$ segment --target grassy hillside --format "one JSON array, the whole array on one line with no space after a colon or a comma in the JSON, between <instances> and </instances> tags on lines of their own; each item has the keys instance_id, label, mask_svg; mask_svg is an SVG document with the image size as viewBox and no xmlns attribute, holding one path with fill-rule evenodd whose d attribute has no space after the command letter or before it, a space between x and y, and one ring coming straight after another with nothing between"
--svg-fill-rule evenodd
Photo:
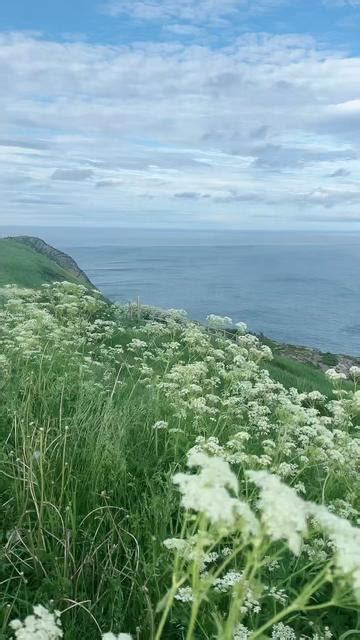
<instances>
[{"instance_id":1,"label":"grassy hillside","mask_svg":"<svg viewBox=\"0 0 360 640\"><path fill-rule=\"evenodd\" d=\"M39 624L43 640L60 639L60 623L66 640L130 640L176 640L325 640L359 635L360 533L358 528L360 504L359 443L360 405L357 387L360 371L353 371L354 385L344 394L343 380L334 378L335 401L317 392L301 393L287 389L268 374L268 368L279 375L280 363L269 360L270 352L255 336L239 333L232 337L183 320L175 311L153 318L148 312L129 315L129 308L108 304L85 288L66 283L30 291L7 289L5 305L0 310L0 635L14 638L8 622L26 617L36 605L35 618L15 623L16 638L39 638L29 628ZM285 362L284 371L299 380L299 371Z\"/></svg>"},{"instance_id":2,"label":"grassy hillside","mask_svg":"<svg viewBox=\"0 0 360 640\"><path fill-rule=\"evenodd\" d=\"M274 358L267 366L272 378L282 384L287 388L293 387L297 389L301 392L308 392L315 389L328 396L332 396L333 390L333 386L322 371L309 364L299 362L290 358L280 355L274 354Z\"/></svg>"},{"instance_id":3,"label":"grassy hillside","mask_svg":"<svg viewBox=\"0 0 360 640\"><path fill-rule=\"evenodd\" d=\"M77 278L72 274L58 265L46 256L42 255L30 247L11 239L0 239L0 286L11 283L23 287L37 288L44 283L50 283L56 281L67 281L75 283L79 282Z\"/></svg>"},{"instance_id":4,"label":"grassy hillside","mask_svg":"<svg viewBox=\"0 0 360 640\"><path fill-rule=\"evenodd\" d=\"M75 283L79 283L78 279L70 272L59 266L55 262L23 243L10 239L0 239L0 286L7 284L15 284L19 286L36 288L45 283L50 283L56 281L67 281ZM269 365L269 369L273 378L288 388L294 387L302 391L309 391L316 389L329 396L332 392L331 385L323 373L311 364L298 362L294 359L276 353L276 344L267 339L266 343L273 349L274 359Z\"/></svg>"}]
</instances>

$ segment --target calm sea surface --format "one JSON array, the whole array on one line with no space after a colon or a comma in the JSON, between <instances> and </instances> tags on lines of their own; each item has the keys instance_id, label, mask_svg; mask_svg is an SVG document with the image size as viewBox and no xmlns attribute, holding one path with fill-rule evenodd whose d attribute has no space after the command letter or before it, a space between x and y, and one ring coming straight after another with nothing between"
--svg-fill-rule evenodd
<instances>
[{"instance_id":1,"label":"calm sea surface","mask_svg":"<svg viewBox=\"0 0 360 640\"><path fill-rule=\"evenodd\" d=\"M360 355L360 234L351 234L287 232L223 232L134 230L126 229L57 229L1 228L0 234L30 233L38 235L73 256L95 284L113 301L127 302L139 296L142 302L161 307L186 309L191 317L202 321L210 313L230 316L235 321L245 321L251 330L261 332L277 340L317 347L329 351Z\"/></svg>"}]
</instances>

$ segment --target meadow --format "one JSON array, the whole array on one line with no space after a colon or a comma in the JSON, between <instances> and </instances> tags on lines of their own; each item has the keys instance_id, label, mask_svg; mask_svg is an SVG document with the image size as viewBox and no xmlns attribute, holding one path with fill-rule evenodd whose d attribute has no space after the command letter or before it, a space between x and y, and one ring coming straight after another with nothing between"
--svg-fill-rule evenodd
<instances>
[{"instance_id":1,"label":"meadow","mask_svg":"<svg viewBox=\"0 0 360 640\"><path fill-rule=\"evenodd\" d=\"M182 311L110 305L99 293L70 282L46 283L36 290L7 285L0 291L0 504L0 638L88 640L238 640L315 640L356 638L360 633L359 429L360 425L360 368L352 367L348 381L334 369L305 378L308 368L272 358L271 350L239 324L229 336L230 319L210 315L207 327L191 322Z\"/></svg>"}]
</instances>

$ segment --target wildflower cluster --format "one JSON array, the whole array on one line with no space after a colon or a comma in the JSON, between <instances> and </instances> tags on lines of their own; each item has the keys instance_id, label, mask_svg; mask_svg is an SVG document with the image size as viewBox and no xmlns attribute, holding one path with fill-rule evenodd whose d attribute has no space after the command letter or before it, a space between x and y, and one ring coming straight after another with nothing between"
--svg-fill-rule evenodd
<instances>
[{"instance_id":1,"label":"wildflower cluster","mask_svg":"<svg viewBox=\"0 0 360 640\"><path fill-rule=\"evenodd\" d=\"M33 292L9 286L0 291L0 414L1 504L3 523L0 533L0 628L20 639L78 637L99 638L103 629L128 629L132 634L107 632L103 640L162 640L169 637L227 640L274 638L325 640L356 628L360 594L359 479L360 367L326 372L334 391L330 397L315 389L306 393L279 383L270 376L271 351L241 323L233 325L229 317L209 316L206 326L190 322L182 311L109 305L95 292L69 283L56 283Z\"/></svg>"}]
</instances>

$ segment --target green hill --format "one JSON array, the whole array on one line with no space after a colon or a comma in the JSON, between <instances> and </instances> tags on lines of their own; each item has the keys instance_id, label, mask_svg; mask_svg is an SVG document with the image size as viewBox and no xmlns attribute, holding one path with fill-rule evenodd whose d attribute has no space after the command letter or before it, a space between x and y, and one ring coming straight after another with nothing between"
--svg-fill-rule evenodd
<instances>
[{"instance_id":1,"label":"green hill","mask_svg":"<svg viewBox=\"0 0 360 640\"><path fill-rule=\"evenodd\" d=\"M9 238L4 238L0 240L0 287L9 284L15 284L22 287L36 288L45 283L49 283L57 281L67 281L79 284L89 284L82 277L74 273L70 270L58 264L55 260L20 240Z\"/></svg>"}]
</instances>

